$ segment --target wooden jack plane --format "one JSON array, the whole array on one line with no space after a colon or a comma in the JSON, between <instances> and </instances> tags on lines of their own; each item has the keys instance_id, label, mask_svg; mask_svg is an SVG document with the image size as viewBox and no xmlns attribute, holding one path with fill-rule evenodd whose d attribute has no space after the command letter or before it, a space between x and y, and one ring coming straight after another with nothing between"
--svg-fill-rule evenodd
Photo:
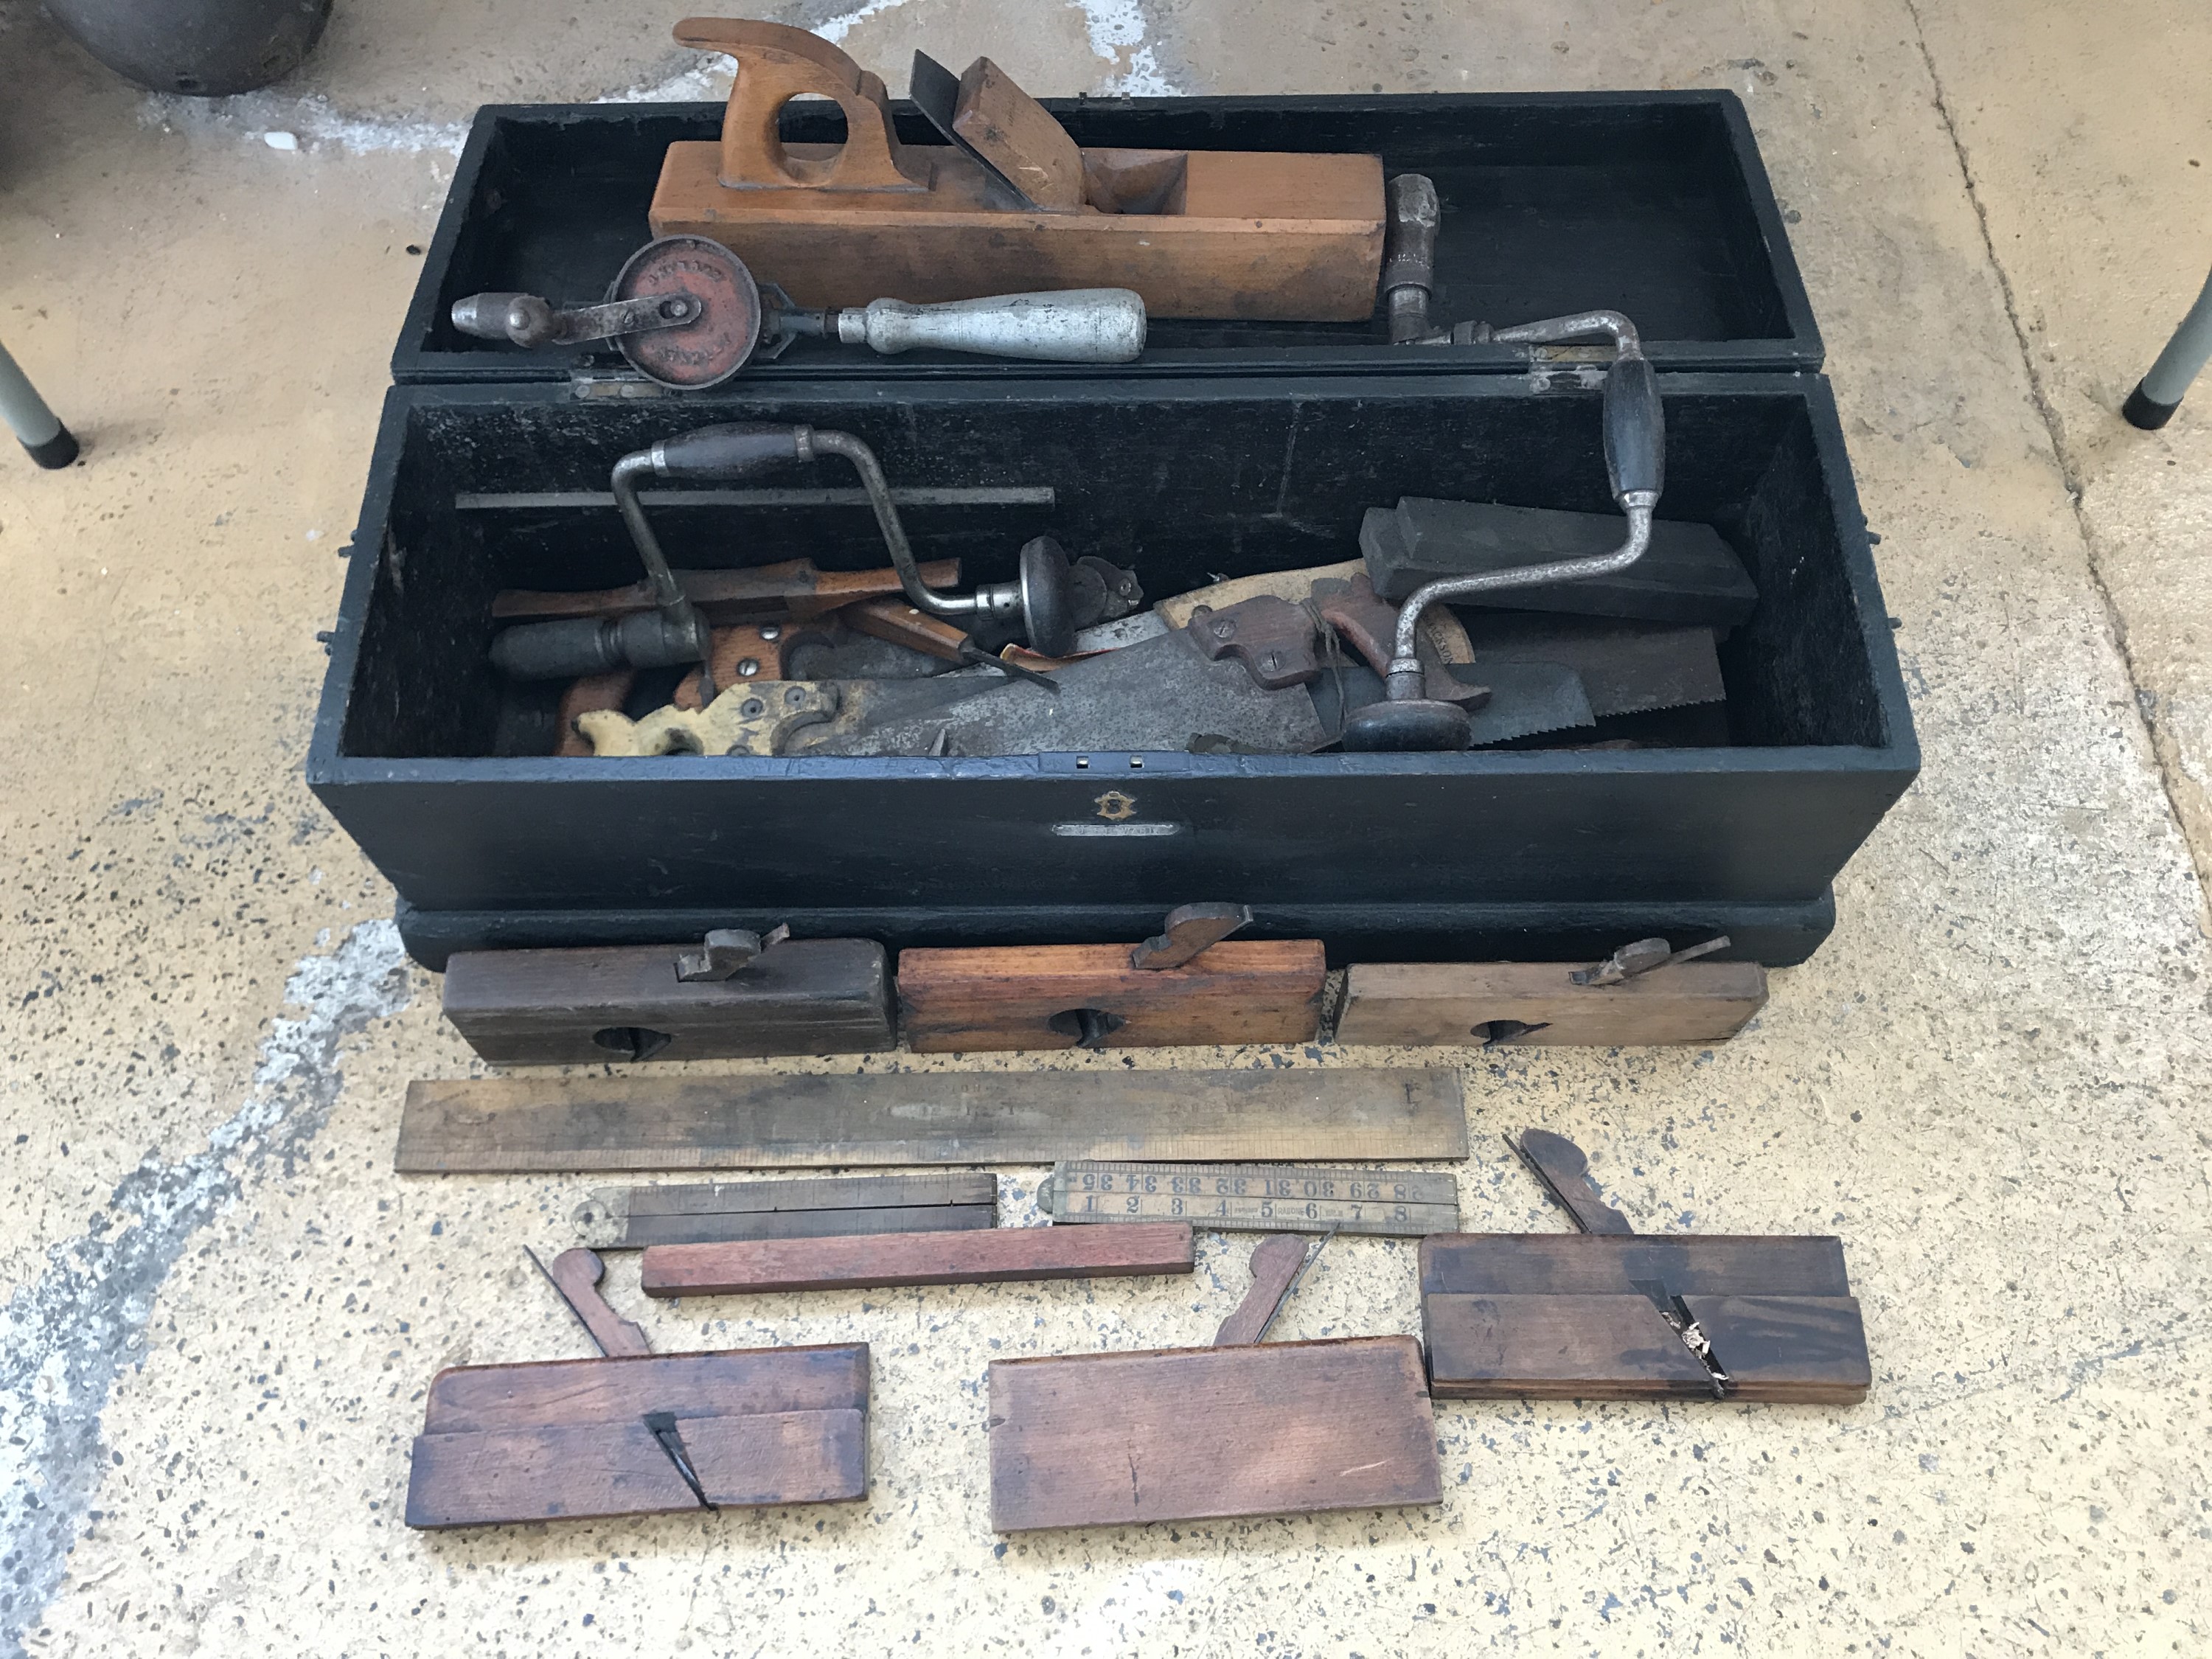
<instances>
[{"instance_id":1,"label":"wooden jack plane","mask_svg":"<svg viewBox=\"0 0 2212 1659\"><path fill-rule=\"evenodd\" d=\"M938 147L905 143L896 132L884 82L836 47L802 29L766 21L690 18L676 26L679 43L735 58L738 67L720 142L672 144L650 210L655 236L703 236L774 276L800 307L862 307L884 294L926 303L1024 290L1120 288L1136 291L1151 317L1358 321L1375 313L1386 219L1382 161L1374 155L1081 148L1054 117L986 58L958 76L917 52L911 78L913 100L949 142ZM843 144L785 143L779 127L783 105L801 95L834 100L845 118Z\"/></svg>"}]
</instances>

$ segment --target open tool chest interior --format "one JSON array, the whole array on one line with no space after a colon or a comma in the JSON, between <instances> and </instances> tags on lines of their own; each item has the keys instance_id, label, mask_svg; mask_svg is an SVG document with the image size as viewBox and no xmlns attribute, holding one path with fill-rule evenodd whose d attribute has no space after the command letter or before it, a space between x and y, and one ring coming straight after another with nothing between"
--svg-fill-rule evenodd
<instances>
[{"instance_id":1,"label":"open tool chest interior","mask_svg":"<svg viewBox=\"0 0 2212 1659\"><path fill-rule=\"evenodd\" d=\"M394 882L429 955L453 943L684 936L703 915L789 915L900 939L1120 937L1138 917L1202 893L1232 892L1255 906L1263 932L1304 928L1340 945L1444 957L1488 927L1522 938L1598 906L1589 933L1686 914L1733 926L1770 962L1798 958L1827 931L1827 884L1917 769L1909 714L1831 399L1817 377L1667 375L1668 471L1661 517L1712 523L1758 584L1755 611L1721 643L1725 720L1625 746L1415 754L555 757L516 739L528 713L488 661L490 597L501 586L593 587L635 580L636 558L611 507L531 501L529 496L600 490L617 455L679 432L737 419L851 429L875 447L893 486L1051 490L1042 502L911 508L907 521L920 558L960 557L964 583L1007 575L1021 541L1042 532L1135 568L1151 599L1225 577L1356 558L1361 514L1412 494L1607 512L1597 394L1500 376L905 386L896 397L848 384L738 386L708 398L581 398L561 385L398 388L387 401L309 771L317 792ZM652 514L673 563L713 568L811 556L824 570L880 567L884 546L864 507L665 506ZM849 485L850 471L821 460L758 480L764 485ZM1097 822L1107 788L1127 794L1130 823Z\"/></svg>"},{"instance_id":2,"label":"open tool chest interior","mask_svg":"<svg viewBox=\"0 0 2212 1659\"><path fill-rule=\"evenodd\" d=\"M785 387L775 399L578 401L561 396L400 395L388 411L397 450L340 754L374 758L467 757L517 751L513 704L534 699L490 666L490 599L500 588L594 589L637 580L637 558L611 507L531 500L592 490L621 453L713 421L777 419L854 431L874 447L898 487L1049 491L1050 503L1016 501L904 509L918 558L959 558L964 583L1011 578L1018 545L1039 533L1135 569L1152 599L1223 579L1356 558L1362 513L1407 495L1607 513L1595 395L1423 381L1407 386L1343 382L1310 398L1224 384L1169 392L1051 389L978 399L951 386L927 388L898 408L832 389ZM1662 514L1714 525L1743 560L1762 596L1751 620L1721 643L1727 724L1698 732L1732 746L1886 748L1890 734L1826 476L1812 402L1790 386L1698 378L1699 392L1671 387L1666 403L1673 454ZM866 570L886 562L876 522L864 506L655 505L651 514L662 544L678 568L720 569L809 557L823 569ZM762 485L850 484L838 463L786 466Z\"/></svg>"},{"instance_id":3,"label":"open tool chest interior","mask_svg":"<svg viewBox=\"0 0 2212 1659\"><path fill-rule=\"evenodd\" d=\"M1379 154L1389 173L1416 170L1434 179L1443 204L1437 255L1438 321L1504 324L1601 306L1635 319L1653 362L1667 369L1820 368L1820 337L1741 102L1725 90L1632 93L1042 100L1082 145ZM392 362L397 380L558 379L615 356L574 347L529 349L460 335L447 317L453 301L478 290L522 290L563 300L595 300L649 233L647 211L669 144L716 137L723 106L703 105L488 106L478 114ZM759 380L1050 378L1101 373L1117 379L1208 372L1518 372L1527 353L1496 344L1393 348L1381 313L1352 324L1155 319L1146 356L1136 364L1083 368L915 351L885 359L803 340L780 360L748 368ZM838 142L844 125L836 105L803 99L785 106L781 133L790 142ZM910 104L895 106L899 138L919 146L943 142Z\"/></svg>"}]
</instances>

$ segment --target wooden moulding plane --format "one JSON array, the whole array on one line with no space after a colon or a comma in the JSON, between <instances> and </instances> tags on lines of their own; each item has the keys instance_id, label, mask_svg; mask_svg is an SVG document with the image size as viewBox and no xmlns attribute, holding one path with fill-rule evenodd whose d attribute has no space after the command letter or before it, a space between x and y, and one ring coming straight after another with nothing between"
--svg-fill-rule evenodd
<instances>
[{"instance_id":1,"label":"wooden moulding plane","mask_svg":"<svg viewBox=\"0 0 2212 1659\"><path fill-rule=\"evenodd\" d=\"M1840 1241L1833 1237L1636 1235L1622 1213L1602 1201L1579 1147L1553 1133L1528 1131L1516 1149L1584 1231L1576 1234L1435 1234L1422 1241L1421 1297L1432 1393L1437 1398L1724 1399L1777 1403L1850 1404L1863 1400L1871 1384L1870 1364L1858 1303L1850 1293Z\"/></svg>"},{"instance_id":2,"label":"wooden moulding plane","mask_svg":"<svg viewBox=\"0 0 2212 1659\"><path fill-rule=\"evenodd\" d=\"M1213 1346L992 1362L988 1369L992 1527L1000 1533L1066 1527L1198 1520L1433 1504L1442 1501L1441 1470L1418 1341L1407 1335L1262 1344L1267 1328L1310 1261L1304 1237L1273 1236L1253 1252L1253 1289L1218 1331Z\"/></svg>"},{"instance_id":3,"label":"wooden moulding plane","mask_svg":"<svg viewBox=\"0 0 2212 1659\"><path fill-rule=\"evenodd\" d=\"M1638 939L1600 963L1358 963L1349 968L1335 1040L1346 1045L1438 1045L1479 1042L1484 1046L1634 1046L1717 1042L1736 1035L1767 1000L1766 971L1759 963L1696 960L1731 942L1725 936L1676 952L1662 939Z\"/></svg>"},{"instance_id":4,"label":"wooden moulding plane","mask_svg":"<svg viewBox=\"0 0 2212 1659\"><path fill-rule=\"evenodd\" d=\"M605 1358L447 1368L432 1379L422 1431L413 1445L405 1522L417 1529L864 1499L870 1350L858 1344L653 1355L641 1327L619 1316L599 1292L602 1264L590 1250L568 1249L542 1267Z\"/></svg>"},{"instance_id":5,"label":"wooden moulding plane","mask_svg":"<svg viewBox=\"0 0 2212 1659\"><path fill-rule=\"evenodd\" d=\"M710 933L703 944L456 952L449 961L442 988L444 1015L481 1055L497 1065L541 1065L873 1052L895 1047L891 985L886 954L879 944L859 939L793 940L732 929Z\"/></svg>"},{"instance_id":6,"label":"wooden moulding plane","mask_svg":"<svg viewBox=\"0 0 2212 1659\"><path fill-rule=\"evenodd\" d=\"M642 1290L655 1297L1161 1275L1191 1273L1194 1264L1193 1232L1187 1224L1167 1223L1115 1229L1000 1228L982 1231L819 1237L647 1246L640 1274Z\"/></svg>"},{"instance_id":7,"label":"wooden moulding plane","mask_svg":"<svg viewBox=\"0 0 2212 1659\"><path fill-rule=\"evenodd\" d=\"M906 950L899 957L896 988L905 1040L915 1053L1310 1042L1318 1034L1327 969L1319 940L1221 941L1253 919L1243 905L1205 903L1183 906L1168 915L1161 933L1139 944Z\"/></svg>"},{"instance_id":8,"label":"wooden moulding plane","mask_svg":"<svg viewBox=\"0 0 2212 1659\"><path fill-rule=\"evenodd\" d=\"M914 100L951 142L939 147L905 144L896 133L884 82L836 47L804 30L770 22L694 17L677 25L679 43L732 56L738 65L720 142L672 144L649 211L654 235L695 234L724 244L805 308L862 307L884 295L915 302L955 301L1016 290L1120 287L1136 290L1153 317L1358 321L1374 314L1386 216L1382 161L1375 155L1086 149L987 58L957 77L917 53L912 79ZM830 98L842 109L848 137L842 145L782 143L778 114L790 98Z\"/></svg>"}]
</instances>

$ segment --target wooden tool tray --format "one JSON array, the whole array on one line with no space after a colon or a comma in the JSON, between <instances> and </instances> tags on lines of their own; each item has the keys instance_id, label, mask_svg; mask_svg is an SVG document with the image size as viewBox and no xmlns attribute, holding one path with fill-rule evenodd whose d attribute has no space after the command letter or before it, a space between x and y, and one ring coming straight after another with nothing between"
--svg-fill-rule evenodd
<instances>
[{"instance_id":1,"label":"wooden tool tray","mask_svg":"<svg viewBox=\"0 0 2212 1659\"><path fill-rule=\"evenodd\" d=\"M1049 489L1051 501L915 507L906 520L920 558L961 557L965 581L1005 580L1021 541L1037 533L1135 566L1150 594L1352 556L1364 509L1416 494L1604 512L1598 394L1574 382L1470 375L1113 382L917 381L901 387L793 383L700 399L581 398L556 384L396 389L378 441L307 771L313 790L399 890L402 933L433 964L452 948L680 941L727 926L908 945L1130 942L1194 897L1251 904L1250 939L1322 939L1334 963L1596 957L1638 936L1734 937L1740 955L1777 964L1802 960L1832 925L1829 883L1917 771L1911 720L1832 402L1817 376L1666 375L1669 450L1665 514L1716 525L1758 585L1758 607L1719 648L1729 697L1723 728L1670 748L1306 756L1109 752L977 757L563 757L501 748L514 694L487 660L492 593L505 586L598 588L635 580L635 556L610 508L534 500L531 492L603 491L615 457L678 431L735 419L848 428L877 448L894 486ZM655 523L677 566L766 563L809 556L824 569L871 569L884 556L872 516L848 506L656 506ZM794 468L792 485L845 484L825 468Z\"/></svg>"},{"instance_id":2,"label":"wooden tool tray","mask_svg":"<svg viewBox=\"0 0 2212 1659\"><path fill-rule=\"evenodd\" d=\"M1818 369L1822 343L1742 104L1727 90L1042 100L1085 149L1378 154L1386 174L1417 171L1433 178L1442 198L1436 321L1508 323L1599 306L1620 308L1638 323L1649 356L1662 369ZM671 143L712 143L721 134L724 106L707 104L485 106L476 117L392 363L397 381L553 380L621 367L610 349L526 349L459 335L447 316L453 301L481 290L515 290L592 301L651 232L647 216ZM1147 351L1133 365L1080 368L915 350L894 358L810 340L743 370L743 382L1067 378L1072 373L1122 380L1202 374L1520 374L1529 366L1528 349L1501 346L1393 347L1381 312L1361 320L1335 323L1153 319ZM784 110L781 139L800 145L841 142L844 118L833 106L798 102ZM905 145L942 149L944 141L909 103L892 105L896 137ZM1588 356L1571 347L1545 356Z\"/></svg>"}]
</instances>

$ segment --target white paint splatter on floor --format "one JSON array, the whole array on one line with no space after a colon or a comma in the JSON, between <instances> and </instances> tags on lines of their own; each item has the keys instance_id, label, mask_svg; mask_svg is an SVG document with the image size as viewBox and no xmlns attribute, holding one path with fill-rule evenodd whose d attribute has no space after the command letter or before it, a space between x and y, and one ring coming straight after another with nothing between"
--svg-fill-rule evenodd
<instances>
[{"instance_id":1,"label":"white paint splatter on floor","mask_svg":"<svg viewBox=\"0 0 2212 1659\"><path fill-rule=\"evenodd\" d=\"M322 95L289 96L264 91L213 100L149 93L142 104L141 118L147 125L191 131L230 131L254 143L268 143L271 134L289 135L294 141L286 149L332 149L349 155L445 153L458 155L466 137L468 122L368 118L338 111Z\"/></svg>"},{"instance_id":2,"label":"white paint splatter on floor","mask_svg":"<svg viewBox=\"0 0 2212 1659\"><path fill-rule=\"evenodd\" d=\"M303 957L287 982L286 1002L307 1010L301 1018L276 1018L261 1045L252 1090L236 1113L211 1133L205 1150L172 1164L148 1158L118 1182L82 1235L51 1248L46 1273L15 1292L0 1316L0 1659L17 1659L61 1578L106 1470L100 1419L118 1376L143 1360L143 1334L167 1275L187 1246L274 1159L288 1172L323 1125L343 1085L337 1056L345 1039L406 1006L410 985L398 929L389 920L359 924L331 955Z\"/></svg>"},{"instance_id":3,"label":"white paint splatter on floor","mask_svg":"<svg viewBox=\"0 0 2212 1659\"><path fill-rule=\"evenodd\" d=\"M302 96L264 91L210 100L149 93L142 102L141 118L147 125L189 131L226 132L284 151L335 150L347 155L439 153L458 156L465 141L469 121L372 118L340 110L319 93ZM1168 96L1181 93L1157 61L1141 0L1069 0L1083 15L1088 41L1094 54L1116 66L1097 82L1092 91L1105 95ZM713 53L673 74L601 94L588 101L608 104L714 101L727 96L732 73L730 59ZM911 0L866 0L866 3L811 25L812 33L839 45L862 22L911 3Z\"/></svg>"},{"instance_id":4,"label":"white paint splatter on floor","mask_svg":"<svg viewBox=\"0 0 2212 1659\"><path fill-rule=\"evenodd\" d=\"M1147 22L1139 0L1074 0L1085 16L1091 46L1097 56L1118 63L1120 69L1100 82L1097 89L1102 94L1138 96L1172 96L1182 90L1167 79L1157 62L1152 46L1146 42Z\"/></svg>"}]
</instances>

